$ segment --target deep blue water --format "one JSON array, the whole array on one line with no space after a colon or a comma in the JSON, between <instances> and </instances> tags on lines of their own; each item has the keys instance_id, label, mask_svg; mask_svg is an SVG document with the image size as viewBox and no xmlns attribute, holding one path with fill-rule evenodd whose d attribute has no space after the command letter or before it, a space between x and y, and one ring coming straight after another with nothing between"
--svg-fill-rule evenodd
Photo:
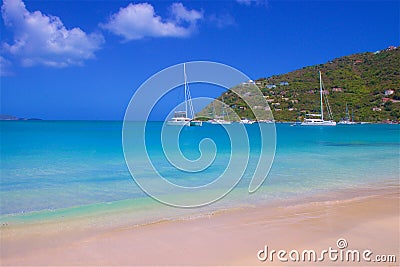
<instances>
[{"instance_id":1,"label":"deep blue water","mask_svg":"<svg viewBox=\"0 0 400 267\"><path fill-rule=\"evenodd\" d=\"M4 215L26 212L55 209L121 200L147 197L134 182L125 163L121 141L122 122L72 121L1 121L1 168L0 191L0 214ZM315 194L331 190L349 188L389 181L398 181L399 173L400 125L355 125L331 127L292 127L288 124L276 124L277 142L275 159L270 172L261 189L253 195L259 201ZM206 124L202 127L190 127L182 132L179 141L183 155L192 160L201 156L198 145L203 138L212 138L218 151L212 164L200 174L189 174L176 169L169 164L161 150L160 133L160 123L150 123L147 127L149 137L145 139L149 155L160 173L169 180L183 186L205 185L222 173L229 160L231 146L229 137L221 127ZM238 188L247 188L252 172L256 166L256 156L259 151L257 125L246 125L250 144L250 163ZM138 167L141 159L137 158Z\"/></svg>"}]
</instances>

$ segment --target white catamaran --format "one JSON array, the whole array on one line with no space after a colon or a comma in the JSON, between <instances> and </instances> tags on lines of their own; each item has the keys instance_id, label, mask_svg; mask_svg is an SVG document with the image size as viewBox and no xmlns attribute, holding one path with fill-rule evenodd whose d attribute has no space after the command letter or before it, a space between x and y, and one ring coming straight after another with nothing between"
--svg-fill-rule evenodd
<instances>
[{"instance_id":1,"label":"white catamaran","mask_svg":"<svg viewBox=\"0 0 400 267\"><path fill-rule=\"evenodd\" d=\"M306 118L301 124L301 126L336 126L336 122L334 121L332 117L332 113L326 96L325 95L325 100L328 113L329 117L329 120L324 120L323 98L324 97L323 90L323 86L321 73L319 70L320 88L320 114L306 114L306 116L317 117L315 118Z\"/></svg>"},{"instance_id":2,"label":"white catamaran","mask_svg":"<svg viewBox=\"0 0 400 267\"><path fill-rule=\"evenodd\" d=\"M194 116L194 110L191 98L189 87L187 82L186 69L186 65L184 62L183 66L184 70L184 84L185 106L185 110L183 111L175 111L174 114L173 118L167 122L167 125L178 126L202 126L202 121L193 120ZM187 113L190 113L190 117L188 116L189 114Z\"/></svg>"}]
</instances>

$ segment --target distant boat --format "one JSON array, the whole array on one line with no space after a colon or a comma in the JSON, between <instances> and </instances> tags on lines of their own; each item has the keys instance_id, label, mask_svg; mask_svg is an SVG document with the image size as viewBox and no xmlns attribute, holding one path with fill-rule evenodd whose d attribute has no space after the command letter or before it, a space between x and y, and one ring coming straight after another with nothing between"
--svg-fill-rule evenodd
<instances>
[{"instance_id":1,"label":"distant boat","mask_svg":"<svg viewBox=\"0 0 400 267\"><path fill-rule=\"evenodd\" d=\"M184 62L183 66L184 70L184 84L185 106L185 110L183 111L175 111L174 114L173 118L167 122L167 125L176 126L202 126L202 121L194 120L193 121L194 115L194 111L189 88L187 81L186 70L186 65ZM188 112L190 112L190 117L188 116Z\"/></svg>"},{"instance_id":2,"label":"distant boat","mask_svg":"<svg viewBox=\"0 0 400 267\"><path fill-rule=\"evenodd\" d=\"M346 102L346 117L339 121L338 124L347 125L352 125L357 123L355 122L354 121L354 115L352 116L353 118L351 119L349 115L348 106Z\"/></svg>"},{"instance_id":3,"label":"distant boat","mask_svg":"<svg viewBox=\"0 0 400 267\"><path fill-rule=\"evenodd\" d=\"M211 120L210 121L211 124L230 124L233 122L226 120L225 119L225 109L224 105L225 105L223 101L223 97L222 96L222 101L221 105L222 113L220 118L214 118ZM215 115L215 111L214 104L213 105L213 116Z\"/></svg>"},{"instance_id":4,"label":"distant boat","mask_svg":"<svg viewBox=\"0 0 400 267\"><path fill-rule=\"evenodd\" d=\"M301 121L297 120L297 121L290 124L290 126L300 126L301 125Z\"/></svg>"},{"instance_id":5,"label":"distant boat","mask_svg":"<svg viewBox=\"0 0 400 267\"><path fill-rule=\"evenodd\" d=\"M276 121L272 120L259 120L255 121L255 123L273 123Z\"/></svg>"},{"instance_id":6,"label":"distant boat","mask_svg":"<svg viewBox=\"0 0 400 267\"><path fill-rule=\"evenodd\" d=\"M240 121L241 124L252 124L255 122L246 118L242 118Z\"/></svg>"},{"instance_id":7,"label":"distant boat","mask_svg":"<svg viewBox=\"0 0 400 267\"><path fill-rule=\"evenodd\" d=\"M306 118L301 124L301 126L336 126L336 122L332 119L332 114L326 95L325 97L326 101L326 105L329 117L329 120L324 120L323 101L323 91L322 76L320 71L319 70L320 90L320 114L308 114L305 116L320 117L318 118Z\"/></svg>"},{"instance_id":8,"label":"distant boat","mask_svg":"<svg viewBox=\"0 0 400 267\"><path fill-rule=\"evenodd\" d=\"M214 119L209 122L212 124L229 124L233 123L231 121L227 121L222 119Z\"/></svg>"}]
</instances>

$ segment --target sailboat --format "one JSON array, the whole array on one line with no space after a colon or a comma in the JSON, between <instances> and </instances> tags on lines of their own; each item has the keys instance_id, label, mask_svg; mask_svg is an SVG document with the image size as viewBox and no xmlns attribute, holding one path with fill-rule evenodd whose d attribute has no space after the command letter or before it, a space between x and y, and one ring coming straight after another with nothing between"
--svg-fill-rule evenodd
<instances>
[{"instance_id":1,"label":"sailboat","mask_svg":"<svg viewBox=\"0 0 400 267\"><path fill-rule=\"evenodd\" d=\"M218 118L215 118L210 121L212 125L213 124L230 124L233 122L225 120L225 110L223 96L222 98L222 104L221 102L222 113L221 117L217 119ZM214 103L213 105L213 114L214 112Z\"/></svg>"},{"instance_id":2,"label":"sailboat","mask_svg":"<svg viewBox=\"0 0 400 267\"><path fill-rule=\"evenodd\" d=\"M324 120L323 98L323 89L322 76L320 71L319 70L320 90L320 114L308 114L305 116L317 117L315 118L305 118L305 120L299 125L304 126L336 126L336 122L332 119L332 113L328 102L326 97L325 96L326 102L325 100L329 117L329 120Z\"/></svg>"},{"instance_id":3,"label":"sailboat","mask_svg":"<svg viewBox=\"0 0 400 267\"><path fill-rule=\"evenodd\" d=\"M356 124L356 122L354 122L354 114L353 116L353 120L351 119L350 119L347 103L346 104L346 117L340 121L339 120L338 124L351 125Z\"/></svg>"},{"instance_id":4,"label":"sailboat","mask_svg":"<svg viewBox=\"0 0 400 267\"><path fill-rule=\"evenodd\" d=\"M185 106L185 110L183 111L175 111L174 114L173 118L167 122L167 125L176 126L202 126L202 121L193 120L194 116L194 111L189 88L187 81L186 69L186 65L184 62L183 66L184 70L184 84ZM190 113L190 117L188 116L189 111Z\"/></svg>"}]
</instances>

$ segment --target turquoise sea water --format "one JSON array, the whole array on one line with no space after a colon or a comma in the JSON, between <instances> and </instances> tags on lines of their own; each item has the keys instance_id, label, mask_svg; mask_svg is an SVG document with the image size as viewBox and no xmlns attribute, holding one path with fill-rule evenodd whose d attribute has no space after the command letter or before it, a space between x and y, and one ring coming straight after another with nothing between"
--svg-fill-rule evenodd
<instances>
[{"instance_id":1,"label":"turquoise sea water","mask_svg":"<svg viewBox=\"0 0 400 267\"><path fill-rule=\"evenodd\" d=\"M0 219L38 211L53 211L73 207L79 207L111 202L115 205L141 205L154 201L141 191L132 178L125 163L121 140L122 122L74 121L2 121L1 129ZM261 189L247 198L232 197L224 204L230 207L255 202L265 202L289 198L293 199L338 190L389 182L399 183L400 125L355 125L331 127L292 127L288 124L276 124L277 139L276 154L271 170ZM182 132L180 140L182 151L189 159L195 159L200 156L198 141L205 137L213 139L218 150L214 163L200 175L189 175L171 167L162 155L161 144L157 141L160 131L160 123L153 122L146 126L151 138L146 140L150 156L154 164L167 179L183 186L198 186L209 182L221 173L229 160L230 143L222 128L218 126L206 124L202 127L190 127ZM257 163L253 158L258 152L256 125L246 125L251 146L249 167L244 174L244 179L239 183L238 188L247 190L252 171ZM136 162L140 167L140 158Z\"/></svg>"}]
</instances>

